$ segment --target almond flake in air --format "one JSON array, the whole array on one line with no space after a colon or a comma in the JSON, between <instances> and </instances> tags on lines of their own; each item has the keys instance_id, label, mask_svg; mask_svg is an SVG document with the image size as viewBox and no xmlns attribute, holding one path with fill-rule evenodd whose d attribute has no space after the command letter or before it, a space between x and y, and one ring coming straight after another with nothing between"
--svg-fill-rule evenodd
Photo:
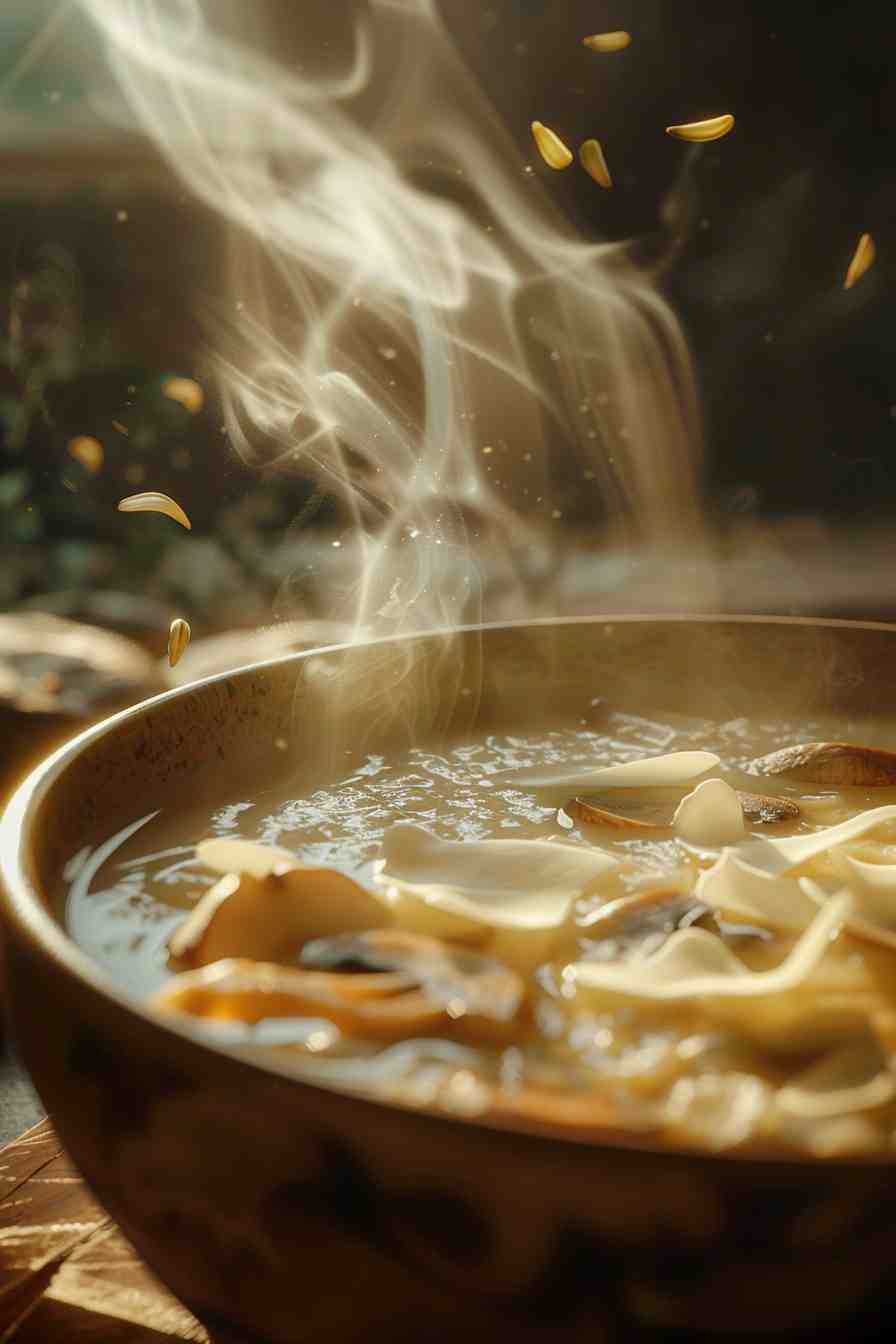
<instances>
[{"instance_id":1,"label":"almond flake in air","mask_svg":"<svg viewBox=\"0 0 896 1344\"><path fill-rule=\"evenodd\" d=\"M102 469L104 461L104 453L102 445L94 438L90 436L78 436L70 441L68 445L68 452L71 457L80 463L90 474L96 474Z\"/></svg>"},{"instance_id":2,"label":"almond flake in air","mask_svg":"<svg viewBox=\"0 0 896 1344\"><path fill-rule=\"evenodd\" d=\"M583 45L592 50L603 53L613 53L623 50L631 44L631 35L626 31L612 31L587 36L582 39Z\"/></svg>"},{"instance_id":3,"label":"almond flake in air","mask_svg":"<svg viewBox=\"0 0 896 1344\"><path fill-rule=\"evenodd\" d=\"M875 260L876 250L872 236L868 233L863 233L859 240L847 271L844 281L844 288L848 290L854 286L864 275L869 269Z\"/></svg>"},{"instance_id":4,"label":"almond flake in air","mask_svg":"<svg viewBox=\"0 0 896 1344\"><path fill-rule=\"evenodd\" d=\"M531 126L532 134L538 149L543 159L548 166L556 170L566 169L571 163L573 158L572 153L556 133L539 121L532 121Z\"/></svg>"},{"instance_id":5,"label":"almond flake in air","mask_svg":"<svg viewBox=\"0 0 896 1344\"><path fill-rule=\"evenodd\" d=\"M687 141L701 143L717 140L728 134L734 126L735 122L734 116L730 114L723 115L698 122L667 126L666 133L676 138Z\"/></svg>"},{"instance_id":6,"label":"almond flake in air","mask_svg":"<svg viewBox=\"0 0 896 1344\"><path fill-rule=\"evenodd\" d=\"M160 512L170 517L189 531L192 523L183 509L176 501L166 494L155 492L143 492L138 494L124 498L118 504L118 511L128 513L145 512Z\"/></svg>"},{"instance_id":7,"label":"almond flake in air","mask_svg":"<svg viewBox=\"0 0 896 1344\"><path fill-rule=\"evenodd\" d=\"M580 148L579 155L582 165L589 174L601 187L608 189L612 187L612 179L601 144L598 140L593 138L584 142Z\"/></svg>"},{"instance_id":8,"label":"almond flake in air","mask_svg":"<svg viewBox=\"0 0 896 1344\"><path fill-rule=\"evenodd\" d=\"M177 664L190 641L191 635L191 629L188 622L179 617L172 621L169 631L168 646L168 656L169 664L172 668Z\"/></svg>"}]
</instances>

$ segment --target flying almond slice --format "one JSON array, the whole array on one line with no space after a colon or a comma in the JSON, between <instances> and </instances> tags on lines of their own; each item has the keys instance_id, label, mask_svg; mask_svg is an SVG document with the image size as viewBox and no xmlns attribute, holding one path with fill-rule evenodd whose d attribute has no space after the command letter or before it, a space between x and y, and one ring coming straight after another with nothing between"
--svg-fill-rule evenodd
<instances>
[{"instance_id":1,"label":"flying almond slice","mask_svg":"<svg viewBox=\"0 0 896 1344\"><path fill-rule=\"evenodd\" d=\"M598 766L589 764L529 767L495 773L489 777L494 785L534 791L561 804L568 800L572 792L590 792L605 789L625 789L649 787L671 787L684 785L720 764L719 757L710 752L697 750L677 752L610 766Z\"/></svg>"},{"instance_id":2,"label":"flying almond slice","mask_svg":"<svg viewBox=\"0 0 896 1344\"><path fill-rule=\"evenodd\" d=\"M683 799L676 810L673 820L676 833L684 842L697 846L715 848L732 844L744 836L745 830L743 809L737 794L731 786L719 779L703 781Z\"/></svg>"},{"instance_id":3,"label":"flying almond slice","mask_svg":"<svg viewBox=\"0 0 896 1344\"><path fill-rule=\"evenodd\" d=\"M573 155L569 149L555 132L538 120L531 122L531 131L537 147L545 163L554 170L561 170L566 168L572 163Z\"/></svg>"},{"instance_id":4,"label":"flying almond slice","mask_svg":"<svg viewBox=\"0 0 896 1344\"><path fill-rule=\"evenodd\" d=\"M620 30L589 35L582 39L583 45L592 50L603 53L613 53L623 50L631 44L631 37L628 32Z\"/></svg>"},{"instance_id":5,"label":"flying almond slice","mask_svg":"<svg viewBox=\"0 0 896 1344\"><path fill-rule=\"evenodd\" d=\"M303 945L311 939L380 927L393 922L387 907L367 890L336 869L295 865L290 868L256 876L247 871L229 872L204 895L189 916L173 933L168 945L172 964L185 968L201 967L226 958L241 957L267 962L294 963Z\"/></svg>"},{"instance_id":6,"label":"flying almond slice","mask_svg":"<svg viewBox=\"0 0 896 1344\"><path fill-rule=\"evenodd\" d=\"M669 135L682 140L701 143L713 141L722 138L733 129L735 122L734 116L730 114L723 115L698 122L668 126L665 131Z\"/></svg>"},{"instance_id":7,"label":"flying almond slice","mask_svg":"<svg viewBox=\"0 0 896 1344\"><path fill-rule=\"evenodd\" d=\"M825 903L787 956L775 969L753 973L736 957L719 937L701 929L690 928L674 933L656 954L623 964L581 961L567 967L563 977L590 996L685 1003L696 998L737 999L785 994L802 983L816 967L850 911L850 897L842 895Z\"/></svg>"},{"instance_id":8,"label":"flying almond slice","mask_svg":"<svg viewBox=\"0 0 896 1344\"><path fill-rule=\"evenodd\" d=\"M593 138L587 140L581 145L579 155L581 164L589 174L601 187L609 190L612 186L612 179L603 149L599 141Z\"/></svg>"},{"instance_id":9,"label":"flying almond slice","mask_svg":"<svg viewBox=\"0 0 896 1344\"><path fill-rule=\"evenodd\" d=\"M844 289L850 289L859 281L870 268L875 260L876 250L873 238L869 233L863 233L860 237L844 279Z\"/></svg>"},{"instance_id":10,"label":"flying almond slice","mask_svg":"<svg viewBox=\"0 0 896 1344\"><path fill-rule=\"evenodd\" d=\"M117 507L119 512L159 512L168 516L185 528L190 531L192 525L188 516L179 503L169 496L158 492L144 492L121 499Z\"/></svg>"},{"instance_id":11,"label":"flying almond slice","mask_svg":"<svg viewBox=\"0 0 896 1344\"><path fill-rule=\"evenodd\" d=\"M770 775L786 774L796 780L809 783L837 787L849 786L880 787L896 784L896 753L845 742L817 742L791 746L754 760L749 767L749 772Z\"/></svg>"}]
</instances>

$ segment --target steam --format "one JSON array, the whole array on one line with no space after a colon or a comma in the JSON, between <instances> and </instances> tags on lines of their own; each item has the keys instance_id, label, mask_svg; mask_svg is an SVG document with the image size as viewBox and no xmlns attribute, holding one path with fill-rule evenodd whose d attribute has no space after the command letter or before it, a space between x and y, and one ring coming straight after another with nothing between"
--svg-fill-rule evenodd
<instances>
[{"instance_id":1,"label":"steam","mask_svg":"<svg viewBox=\"0 0 896 1344\"><path fill-rule=\"evenodd\" d=\"M532 599L533 557L543 559L563 526L551 484L561 466L594 501L594 526L631 545L672 544L695 533L698 520L699 427L689 356L677 323L649 277L632 263L627 247L582 241L559 215L461 62L430 0L373 0L359 12L327 3L284 8L306 35L294 59L276 60L277 38L262 27L263 7L224 0L80 0L107 42L109 61L132 113L190 191L226 221L226 255L233 306L207 315L231 443L247 463L301 471L342 502L345 518L341 585L334 585L332 613L351 620L357 632L449 628L482 615L480 567L519 595L519 613Z\"/></svg>"}]
</instances>

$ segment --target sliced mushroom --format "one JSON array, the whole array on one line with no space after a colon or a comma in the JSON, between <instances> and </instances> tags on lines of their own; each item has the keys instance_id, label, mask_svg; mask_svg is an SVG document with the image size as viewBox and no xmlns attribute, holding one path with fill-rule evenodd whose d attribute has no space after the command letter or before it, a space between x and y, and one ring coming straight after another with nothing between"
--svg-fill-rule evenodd
<instances>
[{"instance_id":1,"label":"sliced mushroom","mask_svg":"<svg viewBox=\"0 0 896 1344\"><path fill-rule=\"evenodd\" d=\"M608 902L579 921L589 941L595 940L601 961L654 951L675 931L696 922L708 908L686 892L674 887L660 886Z\"/></svg>"},{"instance_id":2,"label":"sliced mushroom","mask_svg":"<svg viewBox=\"0 0 896 1344\"><path fill-rule=\"evenodd\" d=\"M833 786L881 787L896 784L896 753L845 742L817 742L791 746L754 760L749 767L750 772L771 775L786 774L802 782Z\"/></svg>"},{"instance_id":3,"label":"sliced mushroom","mask_svg":"<svg viewBox=\"0 0 896 1344\"><path fill-rule=\"evenodd\" d=\"M225 959L176 976L151 1000L159 1008L212 1021L241 1021L253 1024L267 1018L313 1016L324 1017L350 1036L392 1040L439 1029L447 1019L447 1010L418 989L395 993L395 977L389 973L361 977L295 969L274 964L239 958ZM358 993L358 981L363 981L363 992Z\"/></svg>"},{"instance_id":4,"label":"sliced mushroom","mask_svg":"<svg viewBox=\"0 0 896 1344\"><path fill-rule=\"evenodd\" d=\"M648 830L671 828L675 811L680 800L679 796L669 799L629 797L620 792L612 794L600 794L578 797L566 804L564 810L571 816L584 823L623 829ZM789 800L769 795L756 794L738 790L737 795L742 807L745 819L752 824L774 824L798 819L801 814L800 806Z\"/></svg>"},{"instance_id":5,"label":"sliced mushroom","mask_svg":"<svg viewBox=\"0 0 896 1344\"><path fill-rule=\"evenodd\" d=\"M389 1041L431 1033L494 1043L505 1042L518 1028L515 1023L523 994L522 982L494 961L477 973L456 971L452 995L448 994L449 959L445 956L446 979L438 981L432 964L427 980L397 970L357 974L289 967L242 958L222 960L175 976L152 1000L160 1008L210 1020L256 1023L266 1018L316 1016L328 1020L349 1036ZM434 956L428 949L416 949L421 963ZM400 961L398 946L388 960Z\"/></svg>"},{"instance_id":6,"label":"sliced mushroom","mask_svg":"<svg viewBox=\"0 0 896 1344\"><path fill-rule=\"evenodd\" d=\"M513 1018L521 1006L525 993L524 980L497 960L466 949L447 946L436 939L400 930L386 929L316 940L305 945L301 955L302 963L310 967L328 970L349 964L375 971L390 971L415 982L436 1002L445 1007L452 1016L471 1013L505 1021Z\"/></svg>"},{"instance_id":7,"label":"sliced mushroom","mask_svg":"<svg viewBox=\"0 0 896 1344\"><path fill-rule=\"evenodd\" d=\"M292 963L308 939L358 931L390 924L393 920L387 907L368 891L342 872L329 868L298 865L288 869L271 872L262 877L230 872L208 890L185 921L175 930L168 944L172 963L183 968L201 967L225 958L248 957L259 961Z\"/></svg>"}]
</instances>

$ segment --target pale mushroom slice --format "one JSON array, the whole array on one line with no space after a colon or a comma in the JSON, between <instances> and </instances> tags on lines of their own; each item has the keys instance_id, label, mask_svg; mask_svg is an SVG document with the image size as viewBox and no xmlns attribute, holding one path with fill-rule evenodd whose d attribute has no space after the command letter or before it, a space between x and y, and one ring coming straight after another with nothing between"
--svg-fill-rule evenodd
<instances>
[{"instance_id":1,"label":"pale mushroom slice","mask_svg":"<svg viewBox=\"0 0 896 1344\"><path fill-rule=\"evenodd\" d=\"M387 829L383 841L383 867L377 880L386 885L397 884L404 890L416 892L431 904L479 923L495 927L522 929L554 927L565 922L572 900L590 889L617 866L617 860L594 846L539 840L509 840L445 841L410 822L400 822Z\"/></svg>"},{"instance_id":2,"label":"pale mushroom slice","mask_svg":"<svg viewBox=\"0 0 896 1344\"><path fill-rule=\"evenodd\" d=\"M714 865L700 874L695 891L696 899L712 909L755 924L764 928L777 928L798 931L809 925L817 912L817 904L804 892L796 879L770 875L743 862L732 849L726 849Z\"/></svg>"},{"instance_id":3,"label":"pale mushroom slice","mask_svg":"<svg viewBox=\"0 0 896 1344\"><path fill-rule=\"evenodd\" d=\"M701 929L690 928L674 933L656 954L621 964L580 961L564 968L564 980L592 995L679 1003L696 999L763 997L787 993L802 983L813 972L850 912L850 897L842 895L827 901L781 963L771 970L754 972L741 962L720 938Z\"/></svg>"},{"instance_id":4,"label":"pale mushroom slice","mask_svg":"<svg viewBox=\"0 0 896 1344\"><path fill-rule=\"evenodd\" d=\"M420 990L396 991L394 975L387 973L365 977L310 971L242 958L229 958L174 976L150 1001L156 1008L213 1022L243 1022L251 1025L269 1018L292 1018L314 1016L328 1020L349 1036L396 1041L407 1036L436 1031L450 1021L446 1009ZM368 982L359 988L358 981Z\"/></svg>"},{"instance_id":5,"label":"pale mushroom slice","mask_svg":"<svg viewBox=\"0 0 896 1344\"><path fill-rule=\"evenodd\" d=\"M777 1107L786 1114L814 1120L849 1114L876 1108L891 1102L896 1094L896 1078L880 1042L871 1030L867 1028L862 1034L837 1047L799 1074L777 1092Z\"/></svg>"},{"instance_id":6,"label":"pale mushroom slice","mask_svg":"<svg viewBox=\"0 0 896 1344\"><path fill-rule=\"evenodd\" d=\"M522 978L495 959L467 949L447 946L438 940L401 930L385 929L315 940L305 945L301 955L302 964L318 970L336 970L347 965L361 966L366 971L392 972L414 982L454 1017L470 1012L507 1022L516 1015L525 997L525 987Z\"/></svg>"},{"instance_id":7,"label":"pale mushroom slice","mask_svg":"<svg viewBox=\"0 0 896 1344\"><path fill-rule=\"evenodd\" d=\"M816 742L796 745L781 749L753 761L748 768L748 772L769 775L787 775L802 782L835 787L880 787L896 785L896 753L845 742Z\"/></svg>"},{"instance_id":8,"label":"pale mushroom slice","mask_svg":"<svg viewBox=\"0 0 896 1344\"><path fill-rule=\"evenodd\" d=\"M880 865L858 864L846 854L835 856L835 867L846 880L846 888L853 898L854 910L848 921L849 931L859 937L892 948L896 948L896 889L888 885L888 879L882 875L868 874L864 870L876 868ZM817 906L826 903L830 898L829 892L812 878L804 877L798 880L802 890Z\"/></svg>"},{"instance_id":9,"label":"pale mushroom slice","mask_svg":"<svg viewBox=\"0 0 896 1344\"><path fill-rule=\"evenodd\" d=\"M266 876L229 872L204 894L195 908L171 936L168 946L172 964L186 968L203 966L226 958L245 957L267 962L293 963L305 942L316 937L370 929L393 922L387 906L350 877L334 869L295 864L295 866L267 872Z\"/></svg>"},{"instance_id":10,"label":"pale mushroom slice","mask_svg":"<svg viewBox=\"0 0 896 1344\"><path fill-rule=\"evenodd\" d=\"M489 777L494 785L530 790L562 803L568 799L571 792L589 792L605 789L678 786L686 784L720 764L719 757L709 751L695 750L677 752L609 766L599 766L588 764L529 767L499 772Z\"/></svg>"},{"instance_id":11,"label":"pale mushroom slice","mask_svg":"<svg viewBox=\"0 0 896 1344\"><path fill-rule=\"evenodd\" d=\"M294 852L279 847L232 837L218 837L199 842L196 847L196 857L206 866L222 874L245 873L258 878L263 878L276 871L302 866Z\"/></svg>"},{"instance_id":12,"label":"pale mushroom slice","mask_svg":"<svg viewBox=\"0 0 896 1344\"><path fill-rule=\"evenodd\" d=\"M891 804L868 810L833 826L821 828L811 833L783 838L750 837L736 845L736 854L747 864L773 875L779 875L810 860L827 851L847 843L885 823L896 820L896 805Z\"/></svg>"},{"instance_id":13,"label":"pale mushroom slice","mask_svg":"<svg viewBox=\"0 0 896 1344\"><path fill-rule=\"evenodd\" d=\"M716 848L735 843L745 835L745 827L743 810L735 790L720 778L701 782L681 801L674 815L673 824L677 836L686 843L697 847Z\"/></svg>"},{"instance_id":14,"label":"pale mushroom slice","mask_svg":"<svg viewBox=\"0 0 896 1344\"><path fill-rule=\"evenodd\" d=\"M565 812L580 822L617 829L646 830L671 829L680 798L639 797L631 790L578 796L563 805ZM745 819L752 824L765 825L798 820L801 814L800 806L788 799L736 790Z\"/></svg>"}]
</instances>

